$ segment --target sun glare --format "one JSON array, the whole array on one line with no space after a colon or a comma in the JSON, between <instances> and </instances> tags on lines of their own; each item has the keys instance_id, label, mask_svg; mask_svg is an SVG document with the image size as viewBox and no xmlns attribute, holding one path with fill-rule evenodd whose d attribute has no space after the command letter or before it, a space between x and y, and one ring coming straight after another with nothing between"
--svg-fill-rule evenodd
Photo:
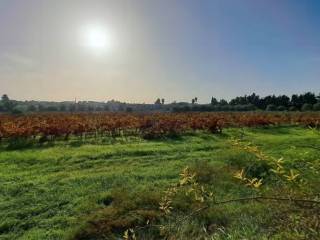
<instances>
[{"instance_id":1,"label":"sun glare","mask_svg":"<svg viewBox=\"0 0 320 240\"><path fill-rule=\"evenodd\" d=\"M90 25L92 26L87 26L84 33L84 45L92 49L99 50L103 50L110 49L111 47L111 38L110 34L107 30L107 29L102 26L96 25Z\"/></svg>"}]
</instances>

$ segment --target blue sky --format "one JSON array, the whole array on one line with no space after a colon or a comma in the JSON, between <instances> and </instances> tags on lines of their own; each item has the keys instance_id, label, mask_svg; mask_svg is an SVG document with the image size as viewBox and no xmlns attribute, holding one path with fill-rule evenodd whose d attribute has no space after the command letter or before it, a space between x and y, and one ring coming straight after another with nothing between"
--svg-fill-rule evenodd
<instances>
[{"instance_id":1,"label":"blue sky","mask_svg":"<svg viewBox=\"0 0 320 240\"><path fill-rule=\"evenodd\" d=\"M261 95L302 93L306 91L320 92L320 2L316 0L196 0L86 0L27 0L0 0L0 75L1 91L17 99L71 100L75 98L85 100L102 100L115 99L132 102L153 102L155 98L162 97L169 101L180 100L187 101L196 96L203 102L209 102L212 96L229 99L235 96L255 92ZM109 35L112 43L110 49L91 49L80 42L85 35L84 26L102 27Z\"/></svg>"}]
</instances>

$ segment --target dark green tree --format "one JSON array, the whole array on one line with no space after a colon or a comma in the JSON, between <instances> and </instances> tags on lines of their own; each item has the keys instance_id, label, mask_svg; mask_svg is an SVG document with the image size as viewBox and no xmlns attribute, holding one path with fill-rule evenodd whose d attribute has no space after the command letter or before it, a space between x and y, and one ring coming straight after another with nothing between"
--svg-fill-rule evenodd
<instances>
[{"instance_id":1,"label":"dark green tree","mask_svg":"<svg viewBox=\"0 0 320 240\"><path fill-rule=\"evenodd\" d=\"M61 112L65 112L67 109L66 105L62 103L61 105L60 103L59 109Z\"/></svg>"},{"instance_id":2,"label":"dark green tree","mask_svg":"<svg viewBox=\"0 0 320 240\"><path fill-rule=\"evenodd\" d=\"M104 106L104 111L109 111L110 110L108 105L106 103Z\"/></svg>"},{"instance_id":3,"label":"dark green tree","mask_svg":"<svg viewBox=\"0 0 320 240\"><path fill-rule=\"evenodd\" d=\"M313 110L316 111L320 111L320 102L317 103L313 105Z\"/></svg>"},{"instance_id":4,"label":"dark green tree","mask_svg":"<svg viewBox=\"0 0 320 240\"><path fill-rule=\"evenodd\" d=\"M211 99L211 105L217 105L218 103L217 99L213 97Z\"/></svg>"},{"instance_id":5,"label":"dark green tree","mask_svg":"<svg viewBox=\"0 0 320 240\"><path fill-rule=\"evenodd\" d=\"M30 112L36 112L37 111L37 107L36 106L32 104L33 105L29 105L27 108L27 111Z\"/></svg>"},{"instance_id":6,"label":"dark green tree","mask_svg":"<svg viewBox=\"0 0 320 240\"><path fill-rule=\"evenodd\" d=\"M5 111L10 111L14 108L14 104L9 98L7 94L4 94L1 99L4 110Z\"/></svg>"},{"instance_id":7,"label":"dark green tree","mask_svg":"<svg viewBox=\"0 0 320 240\"><path fill-rule=\"evenodd\" d=\"M313 104L317 103L317 99L314 93L308 92L302 95L302 100L304 104Z\"/></svg>"},{"instance_id":8,"label":"dark green tree","mask_svg":"<svg viewBox=\"0 0 320 240\"><path fill-rule=\"evenodd\" d=\"M221 99L219 102L219 104L223 106L228 105L228 103L225 99Z\"/></svg>"},{"instance_id":9,"label":"dark green tree","mask_svg":"<svg viewBox=\"0 0 320 240\"><path fill-rule=\"evenodd\" d=\"M267 105L266 111L276 111L277 109L277 107L273 104L268 104L268 107Z\"/></svg>"},{"instance_id":10,"label":"dark green tree","mask_svg":"<svg viewBox=\"0 0 320 240\"><path fill-rule=\"evenodd\" d=\"M303 111L312 111L313 107L313 105L308 103L307 103L303 104L303 105L301 109Z\"/></svg>"},{"instance_id":11,"label":"dark green tree","mask_svg":"<svg viewBox=\"0 0 320 240\"><path fill-rule=\"evenodd\" d=\"M157 100L155 102L156 105L160 105L161 103L161 102L160 98L157 98Z\"/></svg>"}]
</instances>

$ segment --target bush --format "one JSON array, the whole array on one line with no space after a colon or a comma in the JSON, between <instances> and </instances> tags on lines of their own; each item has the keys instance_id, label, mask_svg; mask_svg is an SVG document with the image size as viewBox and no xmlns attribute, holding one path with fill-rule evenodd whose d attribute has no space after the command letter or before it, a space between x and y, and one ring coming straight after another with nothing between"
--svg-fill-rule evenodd
<instances>
[{"instance_id":1,"label":"bush","mask_svg":"<svg viewBox=\"0 0 320 240\"><path fill-rule=\"evenodd\" d=\"M290 108L289 106L289 111L297 111L298 110L295 106L291 106Z\"/></svg>"},{"instance_id":2,"label":"bush","mask_svg":"<svg viewBox=\"0 0 320 240\"><path fill-rule=\"evenodd\" d=\"M37 109L35 105L29 105L27 108L28 113L29 112L33 112L37 111Z\"/></svg>"},{"instance_id":3,"label":"bush","mask_svg":"<svg viewBox=\"0 0 320 240\"><path fill-rule=\"evenodd\" d=\"M268 104L270 105L267 105L266 111L276 111L276 106L272 104Z\"/></svg>"},{"instance_id":4,"label":"bush","mask_svg":"<svg viewBox=\"0 0 320 240\"><path fill-rule=\"evenodd\" d=\"M267 162L256 158L253 154L245 152L234 152L234 154L230 156L228 160L227 161L232 167L244 169L245 172L248 177L253 178L261 178L265 179L265 180L269 178L271 168Z\"/></svg>"},{"instance_id":5,"label":"bush","mask_svg":"<svg viewBox=\"0 0 320 240\"><path fill-rule=\"evenodd\" d=\"M49 112L53 112L58 111L58 108L55 106L49 106L45 109Z\"/></svg>"},{"instance_id":6,"label":"bush","mask_svg":"<svg viewBox=\"0 0 320 240\"><path fill-rule=\"evenodd\" d=\"M129 113L133 112L133 108L129 107L127 107L126 110L126 112L130 112Z\"/></svg>"},{"instance_id":7,"label":"bush","mask_svg":"<svg viewBox=\"0 0 320 240\"><path fill-rule=\"evenodd\" d=\"M215 179L219 173L219 169L218 169L209 163L208 161L203 160L201 161L195 161L191 167L190 168L191 172L193 172L196 174L196 178L199 183L208 183L214 180L216 180Z\"/></svg>"},{"instance_id":8,"label":"bush","mask_svg":"<svg viewBox=\"0 0 320 240\"><path fill-rule=\"evenodd\" d=\"M277 109L279 111L286 111L287 110L285 106L278 106Z\"/></svg>"},{"instance_id":9,"label":"bush","mask_svg":"<svg viewBox=\"0 0 320 240\"><path fill-rule=\"evenodd\" d=\"M252 111L256 110L256 107L252 104L248 104L244 105L238 105L230 106L231 108L231 110L236 111Z\"/></svg>"},{"instance_id":10,"label":"bush","mask_svg":"<svg viewBox=\"0 0 320 240\"><path fill-rule=\"evenodd\" d=\"M271 168L266 161L258 161L248 164L247 165L244 169L245 169L246 175L252 178L261 178L266 179L268 175L269 176Z\"/></svg>"},{"instance_id":11,"label":"bush","mask_svg":"<svg viewBox=\"0 0 320 240\"><path fill-rule=\"evenodd\" d=\"M0 102L0 112L6 111L5 110L5 108L2 102Z\"/></svg>"},{"instance_id":12,"label":"bush","mask_svg":"<svg viewBox=\"0 0 320 240\"><path fill-rule=\"evenodd\" d=\"M11 111L12 114L22 114L27 111L27 110L26 106L20 105L18 105L14 107Z\"/></svg>"},{"instance_id":13,"label":"bush","mask_svg":"<svg viewBox=\"0 0 320 240\"><path fill-rule=\"evenodd\" d=\"M302 106L301 110L304 111L311 111L313 108L314 107L310 104L306 103Z\"/></svg>"},{"instance_id":14,"label":"bush","mask_svg":"<svg viewBox=\"0 0 320 240\"><path fill-rule=\"evenodd\" d=\"M316 111L320 111L320 102L313 105L313 110Z\"/></svg>"},{"instance_id":15,"label":"bush","mask_svg":"<svg viewBox=\"0 0 320 240\"><path fill-rule=\"evenodd\" d=\"M102 239L124 239L118 236L122 236L125 231L131 228L144 225L148 221L152 224L158 224L159 220L162 216L162 213L159 209L159 203L161 200L161 196L162 192L152 191L152 189L130 190L122 188L112 189L112 191L102 199L98 199L98 203L106 203L106 206L93 212L88 216L84 220L74 231L70 233L67 239L73 240ZM154 231L146 231L146 232L135 229L137 234L142 235L140 239L160 239L160 231L157 229L151 229Z\"/></svg>"}]
</instances>

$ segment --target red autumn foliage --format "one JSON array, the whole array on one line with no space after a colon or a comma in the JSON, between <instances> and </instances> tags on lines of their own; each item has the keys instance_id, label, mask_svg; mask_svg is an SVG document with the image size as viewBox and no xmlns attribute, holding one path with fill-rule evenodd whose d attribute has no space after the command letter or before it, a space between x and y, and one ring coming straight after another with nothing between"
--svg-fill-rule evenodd
<instances>
[{"instance_id":1,"label":"red autumn foliage","mask_svg":"<svg viewBox=\"0 0 320 240\"><path fill-rule=\"evenodd\" d=\"M63 137L66 139L70 136L100 135L107 136L132 135L139 135L148 138L156 138L164 136L175 136L184 133L197 130L206 131L213 133L220 133L224 127L251 127L284 124L297 124L314 127L319 127L320 123L320 114L314 113L236 113L229 113L166 113L144 114L103 113L73 114L67 114L63 113L55 114L33 114L22 116L0 115L0 139L30 138L34 137L51 138Z\"/></svg>"}]
</instances>

